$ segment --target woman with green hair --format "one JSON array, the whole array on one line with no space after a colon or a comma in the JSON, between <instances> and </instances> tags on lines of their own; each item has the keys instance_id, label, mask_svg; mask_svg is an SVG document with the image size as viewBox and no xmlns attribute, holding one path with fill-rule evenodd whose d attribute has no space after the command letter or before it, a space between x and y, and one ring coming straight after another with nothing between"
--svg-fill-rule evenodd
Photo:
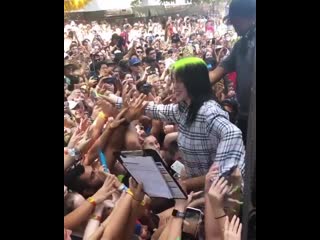
<instances>
[{"instance_id":1,"label":"woman with green hair","mask_svg":"<svg viewBox=\"0 0 320 240\"><path fill-rule=\"evenodd\" d=\"M173 66L172 71L172 76L174 87L174 92L177 102L176 104L163 105L161 104L148 103L145 110L146 114L152 118L177 124L179 130L177 142L182 155L188 179L183 181L188 191L195 191L204 189L205 176L212 164L217 163L219 167L219 176L237 165L242 172L244 169L244 154L245 154L241 131L233 124L229 120L228 113L222 109L220 105L214 100L208 73L207 65L202 59L193 57L179 59Z\"/></svg>"}]
</instances>

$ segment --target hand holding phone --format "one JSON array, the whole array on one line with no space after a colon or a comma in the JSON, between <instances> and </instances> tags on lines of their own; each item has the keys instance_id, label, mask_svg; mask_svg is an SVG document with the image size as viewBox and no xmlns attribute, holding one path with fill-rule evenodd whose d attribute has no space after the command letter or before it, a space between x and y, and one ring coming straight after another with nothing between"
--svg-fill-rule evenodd
<instances>
[{"instance_id":1,"label":"hand holding phone","mask_svg":"<svg viewBox=\"0 0 320 240\"><path fill-rule=\"evenodd\" d=\"M221 174L220 178L225 177L223 178L228 179L237 167L238 166L234 166L227 171Z\"/></svg>"},{"instance_id":2,"label":"hand holding phone","mask_svg":"<svg viewBox=\"0 0 320 240\"><path fill-rule=\"evenodd\" d=\"M171 165L171 169L175 170L174 171L180 175L181 175L181 173L184 168L184 163L183 165L180 161L176 161Z\"/></svg>"},{"instance_id":3,"label":"hand holding phone","mask_svg":"<svg viewBox=\"0 0 320 240\"><path fill-rule=\"evenodd\" d=\"M116 78L114 77L106 77L104 76L100 78L100 80L103 84L107 83L108 84L114 84L116 82Z\"/></svg>"},{"instance_id":4,"label":"hand holding phone","mask_svg":"<svg viewBox=\"0 0 320 240\"><path fill-rule=\"evenodd\" d=\"M197 239L200 225L202 221L204 215L202 211L198 209L190 207L189 206L186 210L185 214L185 218L182 231L183 231L183 235L186 235L190 238L187 239Z\"/></svg>"},{"instance_id":5,"label":"hand holding phone","mask_svg":"<svg viewBox=\"0 0 320 240\"><path fill-rule=\"evenodd\" d=\"M151 92L152 88L152 85L148 83L143 84L139 89L139 92L144 94L147 95Z\"/></svg>"}]
</instances>

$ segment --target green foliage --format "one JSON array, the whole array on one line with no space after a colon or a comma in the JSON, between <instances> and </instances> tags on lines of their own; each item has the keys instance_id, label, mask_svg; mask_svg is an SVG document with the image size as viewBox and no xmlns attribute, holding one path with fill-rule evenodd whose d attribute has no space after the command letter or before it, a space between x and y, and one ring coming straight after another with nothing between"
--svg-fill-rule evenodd
<instances>
[{"instance_id":1,"label":"green foliage","mask_svg":"<svg viewBox=\"0 0 320 240\"><path fill-rule=\"evenodd\" d=\"M209 4L223 2L229 2L229 0L184 0L187 2L185 3L199 4L197 5L205 3ZM161 5L162 4L169 3L173 3L176 1L174 0L160 0Z\"/></svg>"},{"instance_id":2,"label":"green foliage","mask_svg":"<svg viewBox=\"0 0 320 240\"><path fill-rule=\"evenodd\" d=\"M142 5L141 4L141 0L133 0L131 3L131 7L134 7Z\"/></svg>"}]
</instances>

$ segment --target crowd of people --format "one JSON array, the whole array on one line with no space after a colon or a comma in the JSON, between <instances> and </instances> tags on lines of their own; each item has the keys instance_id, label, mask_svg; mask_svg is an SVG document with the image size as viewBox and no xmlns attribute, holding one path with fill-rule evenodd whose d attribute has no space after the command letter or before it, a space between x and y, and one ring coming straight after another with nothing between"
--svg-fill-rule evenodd
<instances>
[{"instance_id":1,"label":"crowd of people","mask_svg":"<svg viewBox=\"0 0 320 240\"><path fill-rule=\"evenodd\" d=\"M64 26L64 239L138 239L142 240L212 239L240 240L242 225L239 218L241 210L245 156L246 116L248 112L247 83L242 83L244 73L237 68L239 61L235 52L244 50L239 46L246 38L249 43L255 35L255 5L246 6L244 14L237 0L232 1L228 18L212 17L179 16L167 17L165 22L140 21L131 24L126 18L122 26L95 22L88 23L71 21ZM177 199L151 198L144 191L143 182L136 182L117 158L114 152L141 150L154 149L172 172L187 195L189 199ZM184 167L180 172L169 167L178 162Z\"/></svg>"}]
</instances>

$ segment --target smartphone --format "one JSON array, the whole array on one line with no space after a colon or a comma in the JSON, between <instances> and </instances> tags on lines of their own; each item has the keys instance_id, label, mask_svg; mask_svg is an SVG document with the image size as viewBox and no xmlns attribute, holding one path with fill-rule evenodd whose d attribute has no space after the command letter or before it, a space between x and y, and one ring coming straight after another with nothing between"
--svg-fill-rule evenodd
<instances>
[{"instance_id":1,"label":"smartphone","mask_svg":"<svg viewBox=\"0 0 320 240\"><path fill-rule=\"evenodd\" d=\"M103 78L103 83L112 84L114 84L116 82L116 78L114 77L108 77L104 79Z\"/></svg>"},{"instance_id":2,"label":"smartphone","mask_svg":"<svg viewBox=\"0 0 320 240\"><path fill-rule=\"evenodd\" d=\"M171 165L171 169L173 169L177 174L181 175L181 173L184 168L184 164L183 164L179 161L178 160L176 161Z\"/></svg>"},{"instance_id":3,"label":"smartphone","mask_svg":"<svg viewBox=\"0 0 320 240\"><path fill-rule=\"evenodd\" d=\"M150 67L147 71L147 72L149 75L157 73L156 72L156 71L154 67Z\"/></svg>"},{"instance_id":4,"label":"smartphone","mask_svg":"<svg viewBox=\"0 0 320 240\"><path fill-rule=\"evenodd\" d=\"M223 177L227 179L233 172L237 167L238 166L234 166L227 171L222 174L221 174L220 178Z\"/></svg>"},{"instance_id":5,"label":"smartphone","mask_svg":"<svg viewBox=\"0 0 320 240\"><path fill-rule=\"evenodd\" d=\"M200 225L203 219L204 214L203 213L201 210L195 208L189 207L187 207L185 215L185 221L188 223L183 225L183 233L185 233L188 237L188 239L199 239L197 238L198 234Z\"/></svg>"},{"instance_id":6,"label":"smartphone","mask_svg":"<svg viewBox=\"0 0 320 240\"><path fill-rule=\"evenodd\" d=\"M145 83L145 85L144 83L140 89L140 92L146 94L147 95L151 92L152 88L152 85L148 83Z\"/></svg>"}]
</instances>

